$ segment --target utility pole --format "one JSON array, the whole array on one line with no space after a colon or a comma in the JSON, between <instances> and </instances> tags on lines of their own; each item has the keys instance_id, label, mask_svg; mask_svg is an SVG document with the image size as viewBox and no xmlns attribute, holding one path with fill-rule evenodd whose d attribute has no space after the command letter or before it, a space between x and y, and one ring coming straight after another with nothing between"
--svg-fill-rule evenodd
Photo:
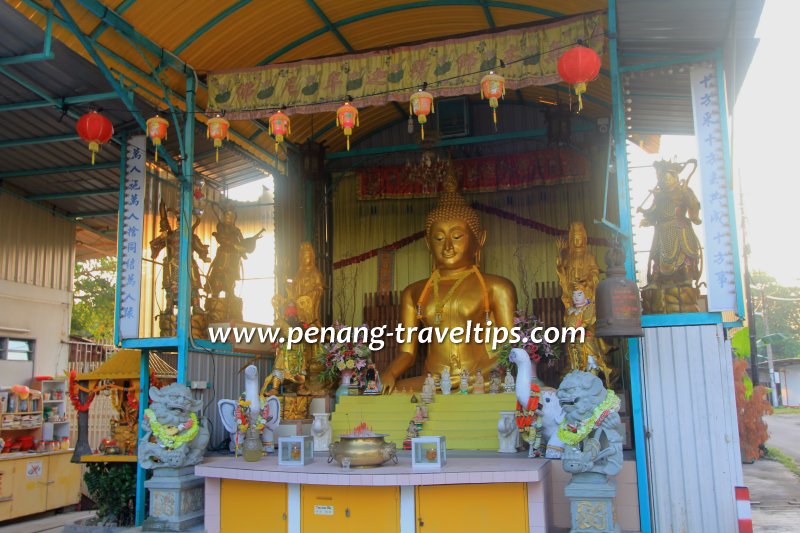
<instances>
[{"instance_id":1,"label":"utility pole","mask_svg":"<svg viewBox=\"0 0 800 533\"><path fill-rule=\"evenodd\" d=\"M754 309L754 305L751 286L752 282L749 267L749 259L750 251L747 239L747 218L744 211L744 201L741 182L741 178L739 181L740 195L740 204L742 224L743 265L744 269L744 295L746 300L747 318L750 346L750 367L751 379L754 386L759 385L757 353L757 341ZM770 362L770 373L772 370L772 366Z\"/></svg>"},{"instance_id":2,"label":"utility pole","mask_svg":"<svg viewBox=\"0 0 800 533\"><path fill-rule=\"evenodd\" d=\"M768 361L768 366L770 379L769 379L771 391L772 403L773 406L780 406L780 397L777 392L777 386L775 378L772 347L771 343L765 343ZM762 285L761 292L761 300L762 316L764 324L765 338L770 335L767 309L766 304L766 298L764 292L764 288Z\"/></svg>"}]
</instances>

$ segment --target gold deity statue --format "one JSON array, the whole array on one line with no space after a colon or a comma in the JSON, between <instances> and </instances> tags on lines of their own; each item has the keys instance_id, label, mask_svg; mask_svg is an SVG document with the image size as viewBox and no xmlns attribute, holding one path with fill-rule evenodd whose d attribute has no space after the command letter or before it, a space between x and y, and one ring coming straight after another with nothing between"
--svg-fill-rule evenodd
<instances>
[{"instance_id":1,"label":"gold deity statue","mask_svg":"<svg viewBox=\"0 0 800 533\"><path fill-rule=\"evenodd\" d=\"M611 389L612 370L607 358L608 348L605 342L595 336L596 316L595 302L587 295L588 284L580 280L576 280L572 284L569 292L571 301L564 317L564 327L584 328L584 339L581 343L577 337L575 342L568 342L566 347L569 369L587 371L596 374L601 370L604 374L606 386Z\"/></svg>"},{"instance_id":2,"label":"gold deity statue","mask_svg":"<svg viewBox=\"0 0 800 533\"><path fill-rule=\"evenodd\" d=\"M637 208L643 215L641 226L654 226L654 236L648 261L647 284L642 290L643 309L646 314L656 314L690 312L698 312L699 282L702 269L702 248L692 226L701 224L700 213L700 203L693 191L688 186L688 182L698 167L695 159L682 163L662 161L654 163L657 173L657 187L652 191L653 203L649 208ZM694 168L686 179L680 179L680 174L691 163Z\"/></svg>"},{"instance_id":3,"label":"gold deity statue","mask_svg":"<svg viewBox=\"0 0 800 533\"><path fill-rule=\"evenodd\" d=\"M251 237L245 238L240 230L236 225L237 215L233 204L227 202L222 206L212 201L211 206L218 220L216 231L212 233L219 245L215 256L210 268L205 289L208 296L207 304L210 322L237 321L242 321L242 302L234 293L235 284L240 278L242 260L247 258L247 254L254 252L257 241L263 235L264 228ZM225 295L224 301L220 296L224 291Z\"/></svg>"},{"instance_id":4,"label":"gold deity statue","mask_svg":"<svg viewBox=\"0 0 800 533\"><path fill-rule=\"evenodd\" d=\"M558 255L556 261L556 270L562 292L562 300L565 310L569 308L572 302L572 284L578 280L582 281L585 285L587 296L593 299L599 280L600 269L594 255L588 250L588 238L586 230L582 222L571 222L566 242L561 236L557 240Z\"/></svg>"},{"instance_id":5,"label":"gold deity statue","mask_svg":"<svg viewBox=\"0 0 800 533\"><path fill-rule=\"evenodd\" d=\"M324 290L323 276L317 267L315 253L311 242L302 242L299 251L299 266L297 271L287 284L287 297L277 294L271 300L275 313L275 325L281 329L285 338L288 334L288 328L293 327L321 326L320 305ZM280 384L285 380L299 384L298 393L305 394L323 392L325 385L316 378L324 368L314 359L315 345L302 343L289 350L279 346L273 372L267 379L265 389L272 393L276 393Z\"/></svg>"},{"instance_id":6,"label":"gold deity statue","mask_svg":"<svg viewBox=\"0 0 800 533\"><path fill-rule=\"evenodd\" d=\"M155 260L159 257L162 251L166 249L166 256L163 262L162 275L162 288L165 293L165 307L159 318L160 332L162 336L174 336L176 329L176 318L174 312L178 299L180 240L179 222L173 230L170 222L168 211L163 200L159 205L160 223L160 234L150 241L151 258ZM200 303L200 290L201 284L200 269L193 255L197 254L204 262L209 262L208 248L195 233L196 229L200 222L199 218L192 226L191 259L190 277L192 316L192 329L194 338L207 338L207 323L204 311Z\"/></svg>"},{"instance_id":7,"label":"gold deity statue","mask_svg":"<svg viewBox=\"0 0 800 533\"><path fill-rule=\"evenodd\" d=\"M457 327L464 328L478 324L484 329L481 340L485 340L487 320L492 320L491 328L499 327L512 328L517 295L514 286L507 278L481 273L479 266L480 252L486 240L486 231L482 228L479 216L458 192L455 178L451 172L446 179L437 207L428 214L425 227L426 243L433 257L434 268L430 278L412 283L401 294L401 320L406 332L419 327L447 328L448 333ZM497 364L490 351L491 345L476 341L473 334L469 342L453 343L449 334L441 343L434 337L427 347L428 351L422 376L399 380L399 376L414 365L419 349L418 333L414 332L404 339L399 339L399 353L381 375L384 394L407 388L420 391L427 373L440 374L448 365L452 371L451 382L457 387L462 372L473 377L479 368L486 374Z\"/></svg>"}]
</instances>

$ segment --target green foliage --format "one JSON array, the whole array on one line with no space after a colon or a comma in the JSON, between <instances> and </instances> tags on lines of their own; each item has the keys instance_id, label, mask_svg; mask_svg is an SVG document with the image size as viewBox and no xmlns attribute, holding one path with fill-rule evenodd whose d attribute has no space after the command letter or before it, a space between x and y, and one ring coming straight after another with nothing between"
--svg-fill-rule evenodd
<instances>
[{"instance_id":1,"label":"green foliage","mask_svg":"<svg viewBox=\"0 0 800 533\"><path fill-rule=\"evenodd\" d=\"M758 304L755 308L761 312L760 305L762 290L764 295L789 299L785 301L765 298L767 316L770 334L781 333L785 335L787 339L772 344L773 355L775 359L791 358L800 356L800 301L791 301L791 299L800 297L800 287L788 287L780 285L773 277L765 273L756 271L752 275L753 300ZM756 332L759 339L766 335L763 316L755 316Z\"/></svg>"},{"instance_id":2,"label":"green foliage","mask_svg":"<svg viewBox=\"0 0 800 533\"><path fill-rule=\"evenodd\" d=\"M88 463L84 478L90 497L98 507L97 515L100 523L122 526L132 526L135 518L136 470L136 464L130 463Z\"/></svg>"},{"instance_id":3,"label":"green foliage","mask_svg":"<svg viewBox=\"0 0 800 533\"><path fill-rule=\"evenodd\" d=\"M116 257L106 257L99 259L93 259L75 264L73 306L71 325L71 334L88 338L98 343L109 344L113 341L113 335L115 308L116 270Z\"/></svg>"},{"instance_id":4,"label":"green foliage","mask_svg":"<svg viewBox=\"0 0 800 533\"><path fill-rule=\"evenodd\" d=\"M786 454L780 449L772 447L767 447L768 453L766 457L768 459L774 460L780 463L797 476L800 477L800 467L792 457Z\"/></svg>"},{"instance_id":5,"label":"green foliage","mask_svg":"<svg viewBox=\"0 0 800 533\"><path fill-rule=\"evenodd\" d=\"M749 328L744 326L731 337L731 345L736 357L740 359L745 359L750 357L751 353L750 347Z\"/></svg>"},{"instance_id":6,"label":"green foliage","mask_svg":"<svg viewBox=\"0 0 800 533\"><path fill-rule=\"evenodd\" d=\"M787 407L781 406L783 407L775 407L773 410L775 415L796 415L800 414L800 407Z\"/></svg>"}]
</instances>

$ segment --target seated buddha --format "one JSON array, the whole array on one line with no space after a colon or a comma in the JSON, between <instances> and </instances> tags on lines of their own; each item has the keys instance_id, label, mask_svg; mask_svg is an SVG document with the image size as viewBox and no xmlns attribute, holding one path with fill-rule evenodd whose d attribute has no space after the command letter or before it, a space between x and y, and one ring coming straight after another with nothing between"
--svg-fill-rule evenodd
<instances>
[{"instance_id":1,"label":"seated buddha","mask_svg":"<svg viewBox=\"0 0 800 533\"><path fill-rule=\"evenodd\" d=\"M455 328L467 328L470 321L473 326L512 328L516 299L515 287L511 281L503 277L481 273L479 268L480 252L486 240L486 231L482 228L479 216L458 192L454 176L450 175L446 180L437 207L427 215L425 229L425 241L434 261L434 268L430 277L413 283L404 289L401 296L401 320L407 336L399 345L399 352L381 375L384 393L389 394L395 390L409 389L419 391L428 372L439 375L448 367L454 388L460 383L462 371L474 377L478 368L486 375L497 365L490 343L476 341L472 334L469 342L453 343L448 332ZM409 329L424 327L447 329L448 335L441 342L434 334L429 345L422 375L400 380L400 376L415 364L419 350L418 330L408 336ZM482 341L489 336L484 328ZM487 319L493 323L487 326Z\"/></svg>"}]
</instances>

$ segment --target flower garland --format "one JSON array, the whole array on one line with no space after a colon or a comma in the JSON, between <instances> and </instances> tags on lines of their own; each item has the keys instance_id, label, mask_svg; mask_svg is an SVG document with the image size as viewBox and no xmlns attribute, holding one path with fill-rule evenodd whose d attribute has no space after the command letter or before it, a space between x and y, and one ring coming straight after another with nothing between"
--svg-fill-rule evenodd
<instances>
[{"instance_id":1,"label":"flower garland","mask_svg":"<svg viewBox=\"0 0 800 533\"><path fill-rule=\"evenodd\" d=\"M239 432L246 433L250 427L251 423L250 418L251 402L246 399L245 393L241 393L237 406L235 409L234 415L237 421L237 428ZM258 413L255 428L259 433L266 427L267 419L270 416L269 407L266 402L266 398L262 396L261 401L264 406Z\"/></svg>"},{"instance_id":2,"label":"flower garland","mask_svg":"<svg viewBox=\"0 0 800 533\"><path fill-rule=\"evenodd\" d=\"M564 443L571 446L575 446L587 437L592 430L598 428L606 417L612 412L617 411L620 405L620 400L612 390L608 390L605 399L598 405L594 409L591 415L587 418L581 421L577 427L571 425L567 423L566 419L560 423L557 435Z\"/></svg>"},{"instance_id":3,"label":"flower garland","mask_svg":"<svg viewBox=\"0 0 800 533\"><path fill-rule=\"evenodd\" d=\"M78 386L76 381L77 373L75 370L71 370L69 377L69 386L68 391L72 404L77 412L87 412L95 396L95 392L85 390L88 394L87 398L85 403L81 403L79 395Z\"/></svg>"},{"instance_id":4,"label":"flower garland","mask_svg":"<svg viewBox=\"0 0 800 533\"><path fill-rule=\"evenodd\" d=\"M194 439L197 435L199 431L199 425L196 413L190 413L190 419L176 426L163 425L159 423L154 412L149 408L145 410L144 416L149 422L153 433L162 447L173 450L179 448L184 444ZM184 434L180 434L183 430Z\"/></svg>"}]
</instances>

